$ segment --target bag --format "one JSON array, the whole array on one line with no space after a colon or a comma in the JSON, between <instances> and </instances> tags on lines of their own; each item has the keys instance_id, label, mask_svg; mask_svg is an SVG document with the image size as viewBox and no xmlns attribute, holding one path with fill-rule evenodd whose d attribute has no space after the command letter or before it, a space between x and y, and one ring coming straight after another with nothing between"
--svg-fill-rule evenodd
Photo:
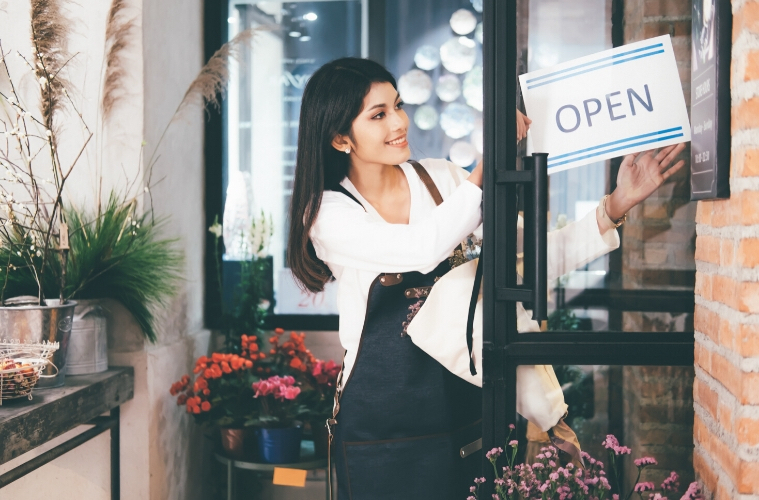
<instances>
[{"instance_id":1,"label":"bag","mask_svg":"<svg viewBox=\"0 0 759 500\"><path fill-rule=\"evenodd\" d=\"M407 333L416 345L454 374L477 386L482 387L482 299L480 259L474 259L455 267L434 284L427 298L408 326ZM595 213L590 213L581 220L549 234L548 271L549 279L560 276L587 263L619 246L619 238L616 231L599 234ZM566 413L568 407L552 366L548 365L522 365L517 367L517 412L545 432L555 426ZM517 303L517 329L520 333L541 331L539 324L533 321L521 303ZM460 179L452 169L452 174L458 186Z\"/></svg>"}]
</instances>

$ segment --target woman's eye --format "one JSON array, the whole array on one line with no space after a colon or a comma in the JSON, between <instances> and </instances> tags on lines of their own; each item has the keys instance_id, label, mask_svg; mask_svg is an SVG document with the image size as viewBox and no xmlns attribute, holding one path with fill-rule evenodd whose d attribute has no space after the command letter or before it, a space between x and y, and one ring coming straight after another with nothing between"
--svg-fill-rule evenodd
<instances>
[{"instance_id":1,"label":"woman's eye","mask_svg":"<svg viewBox=\"0 0 759 500\"><path fill-rule=\"evenodd\" d=\"M396 105L396 109L401 109L406 104L402 101L399 101Z\"/></svg>"},{"instance_id":2,"label":"woman's eye","mask_svg":"<svg viewBox=\"0 0 759 500\"><path fill-rule=\"evenodd\" d=\"M385 116L385 113L383 112L381 112L371 118L374 119L380 119Z\"/></svg>"}]
</instances>

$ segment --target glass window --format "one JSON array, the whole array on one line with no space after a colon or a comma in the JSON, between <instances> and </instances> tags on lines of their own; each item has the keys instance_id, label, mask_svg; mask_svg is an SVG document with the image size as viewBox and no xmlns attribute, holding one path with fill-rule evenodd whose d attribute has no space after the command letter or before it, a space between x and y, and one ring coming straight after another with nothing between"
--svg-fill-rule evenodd
<instances>
[{"instance_id":1,"label":"glass window","mask_svg":"<svg viewBox=\"0 0 759 500\"><path fill-rule=\"evenodd\" d=\"M303 90L311 74L324 63L340 57L350 56L359 57L367 54L366 0L302 1L281 2L236 0L230 3L229 39L244 30L260 27L250 48L244 48L240 64L232 64L226 116L226 154L224 210L225 276L234 275L227 270L248 257L247 241L251 220L263 212L273 220L274 232L269 249L273 262L273 281L276 298L275 314L337 314L333 286L317 296L304 295L295 284L285 264L285 251L287 243L287 213L290 201L295 162L300 106ZM234 284L225 279L225 289Z\"/></svg>"}]
</instances>

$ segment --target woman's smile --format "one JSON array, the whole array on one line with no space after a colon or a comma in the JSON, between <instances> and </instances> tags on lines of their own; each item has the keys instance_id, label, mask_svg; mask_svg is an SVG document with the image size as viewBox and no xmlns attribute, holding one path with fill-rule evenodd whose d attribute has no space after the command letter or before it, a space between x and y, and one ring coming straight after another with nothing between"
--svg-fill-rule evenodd
<instances>
[{"instance_id":1,"label":"woman's smile","mask_svg":"<svg viewBox=\"0 0 759 500\"><path fill-rule=\"evenodd\" d=\"M386 142L387 145L394 147L405 147L409 144L408 143L406 139L406 134L403 135L390 141Z\"/></svg>"}]
</instances>

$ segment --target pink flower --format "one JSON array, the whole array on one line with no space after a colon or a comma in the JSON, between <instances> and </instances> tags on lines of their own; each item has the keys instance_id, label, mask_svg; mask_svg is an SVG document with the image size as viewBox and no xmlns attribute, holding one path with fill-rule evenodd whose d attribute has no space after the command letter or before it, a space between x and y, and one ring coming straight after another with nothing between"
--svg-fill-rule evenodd
<instances>
[{"instance_id":1,"label":"pink flower","mask_svg":"<svg viewBox=\"0 0 759 500\"><path fill-rule=\"evenodd\" d=\"M637 492L652 491L656 488L653 482L641 482L643 483L639 483L634 486L634 491Z\"/></svg>"},{"instance_id":2,"label":"pink flower","mask_svg":"<svg viewBox=\"0 0 759 500\"><path fill-rule=\"evenodd\" d=\"M515 425L513 424L509 424L509 428L510 430L514 430L515 429Z\"/></svg>"},{"instance_id":3,"label":"pink flower","mask_svg":"<svg viewBox=\"0 0 759 500\"><path fill-rule=\"evenodd\" d=\"M475 478L474 481L477 484L481 484L485 483L486 479L483 477L479 477L481 478Z\"/></svg>"},{"instance_id":4,"label":"pink flower","mask_svg":"<svg viewBox=\"0 0 759 500\"><path fill-rule=\"evenodd\" d=\"M619 447L619 443L617 439L614 435L607 435L606 440L601 444L607 449L613 449Z\"/></svg>"},{"instance_id":5,"label":"pink flower","mask_svg":"<svg viewBox=\"0 0 759 500\"><path fill-rule=\"evenodd\" d=\"M498 448L494 448L488 452L486 454L486 458L491 461L495 460L503 453L503 449L499 447Z\"/></svg>"},{"instance_id":6,"label":"pink flower","mask_svg":"<svg viewBox=\"0 0 759 500\"><path fill-rule=\"evenodd\" d=\"M657 461L652 457L643 457L638 459L634 460L634 464L639 468L645 467L651 465L657 465Z\"/></svg>"},{"instance_id":7,"label":"pink flower","mask_svg":"<svg viewBox=\"0 0 759 500\"><path fill-rule=\"evenodd\" d=\"M299 387L288 387L284 389L283 394L284 399L291 400L293 400L300 394L301 390Z\"/></svg>"},{"instance_id":8,"label":"pink flower","mask_svg":"<svg viewBox=\"0 0 759 500\"><path fill-rule=\"evenodd\" d=\"M616 448L615 447L614 451L616 455L630 455L632 450L628 447L624 446L620 446Z\"/></svg>"},{"instance_id":9,"label":"pink flower","mask_svg":"<svg viewBox=\"0 0 759 500\"><path fill-rule=\"evenodd\" d=\"M516 440L512 440L507 444L512 447L517 447L518 445L518 441Z\"/></svg>"},{"instance_id":10,"label":"pink flower","mask_svg":"<svg viewBox=\"0 0 759 500\"><path fill-rule=\"evenodd\" d=\"M692 482L689 486L687 491L685 493L681 498L681 500L702 500L705 498L701 491L699 486L697 482Z\"/></svg>"},{"instance_id":11,"label":"pink flower","mask_svg":"<svg viewBox=\"0 0 759 500\"><path fill-rule=\"evenodd\" d=\"M676 472L672 471L669 477L665 479L661 485L661 490L669 492L675 492L679 490L679 477Z\"/></svg>"},{"instance_id":12,"label":"pink flower","mask_svg":"<svg viewBox=\"0 0 759 500\"><path fill-rule=\"evenodd\" d=\"M475 486L471 486L470 488L470 492L473 493L476 491L476 487Z\"/></svg>"}]
</instances>

